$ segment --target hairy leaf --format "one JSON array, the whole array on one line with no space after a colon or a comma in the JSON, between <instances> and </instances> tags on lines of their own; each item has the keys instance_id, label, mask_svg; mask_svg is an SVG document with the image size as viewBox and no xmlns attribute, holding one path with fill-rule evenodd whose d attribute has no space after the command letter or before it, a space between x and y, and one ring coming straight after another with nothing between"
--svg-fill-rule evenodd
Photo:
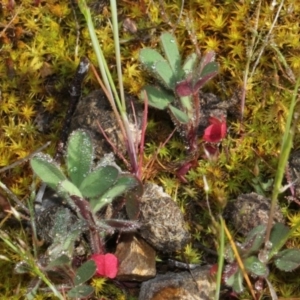
<instances>
[{"instance_id":1,"label":"hairy leaf","mask_svg":"<svg viewBox=\"0 0 300 300\"><path fill-rule=\"evenodd\" d=\"M261 262L256 256L251 256L243 260L244 265L247 271L257 276L260 276L267 277L269 273L269 271L266 265Z\"/></svg>"},{"instance_id":2,"label":"hairy leaf","mask_svg":"<svg viewBox=\"0 0 300 300\"><path fill-rule=\"evenodd\" d=\"M160 53L155 50L148 48L143 48L139 53L139 58L142 64L146 67L148 71L153 72L151 73L155 72L155 66L158 61L166 61Z\"/></svg>"},{"instance_id":3,"label":"hairy leaf","mask_svg":"<svg viewBox=\"0 0 300 300\"><path fill-rule=\"evenodd\" d=\"M198 92L208 81L218 74L218 65L216 62L212 62L204 66L201 72L196 80L195 84L193 88L194 92Z\"/></svg>"},{"instance_id":4,"label":"hairy leaf","mask_svg":"<svg viewBox=\"0 0 300 300\"><path fill-rule=\"evenodd\" d=\"M188 75L195 69L198 58L197 54L195 53L193 53L187 57L182 68L186 76L187 75Z\"/></svg>"},{"instance_id":5,"label":"hairy leaf","mask_svg":"<svg viewBox=\"0 0 300 300\"><path fill-rule=\"evenodd\" d=\"M142 225L140 222L136 221L121 220L115 219L108 219L103 221L106 225L111 227L121 232L136 232Z\"/></svg>"},{"instance_id":6,"label":"hairy leaf","mask_svg":"<svg viewBox=\"0 0 300 300\"><path fill-rule=\"evenodd\" d=\"M30 160L30 164L35 174L45 183L51 188L57 191L57 187L59 183L60 182L67 179L63 172L50 156L46 154L38 154Z\"/></svg>"},{"instance_id":7,"label":"hairy leaf","mask_svg":"<svg viewBox=\"0 0 300 300\"><path fill-rule=\"evenodd\" d=\"M59 194L63 197L65 197L75 195L79 197L82 197L82 195L80 191L73 183L66 179L60 182L57 187L58 193Z\"/></svg>"},{"instance_id":8,"label":"hairy leaf","mask_svg":"<svg viewBox=\"0 0 300 300\"><path fill-rule=\"evenodd\" d=\"M175 96L154 86L148 86L150 85L146 86L145 85L144 89L146 92L148 97L148 101L149 105L153 107L161 110L167 108L168 105L173 102Z\"/></svg>"},{"instance_id":9,"label":"hairy leaf","mask_svg":"<svg viewBox=\"0 0 300 300\"><path fill-rule=\"evenodd\" d=\"M119 173L118 169L113 166L107 165L108 166L101 167L95 170L86 177L81 183L79 188L83 196L89 198L97 197L97 196L101 195L107 191L116 181L119 174Z\"/></svg>"},{"instance_id":10,"label":"hairy leaf","mask_svg":"<svg viewBox=\"0 0 300 300\"><path fill-rule=\"evenodd\" d=\"M86 176L87 176L91 169L93 158L93 148L92 141L90 135L86 131L82 130L75 130L70 136L68 141L66 161L69 176L72 182L78 187Z\"/></svg>"},{"instance_id":11,"label":"hairy leaf","mask_svg":"<svg viewBox=\"0 0 300 300\"><path fill-rule=\"evenodd\" d=\"M181 123L185 124L189 122L189 118L187 114L175 107L171 105L169 105L169 107L170 111L173 116L177 120Z\"/></svg>"},{"instance_id":12,"label":"hairy leaf","mask_svg":"<svg viewBox=\"0 0 300 300\"><path fill-rule=\"evenodd\" d=\"M54 267L60 266L67 265L71 263L71 259L67 255L63 254L62 255L58 257L49 263L47 267L47 270L51 270Z\"/></svg>"},{"instance_id":13,"label":"hairy leaf","mask_svg":"<svg viewBox=\"0 0 300 300\"><path fill-rule=\"evenodd\" d=\"M100 197L100 199L92 199L91 204L93 212L97 212L99 210L104 206L112 202L114 198L121 195L126 192L139 185L139 180L135 177L129 174L125 174L120 176L116 182L105 194Z\"/></svg>"},{"instance_id":14,"label":"hairy leaf","mask_svg":"<svg viewBox=\"0 0 300 300\"><path fill-rule=\"evenodd\" d=\"M169 89L174 90L176 82L177 81L175 75L170 67L169 63L165 61L160 61L155 64L155 68L154 70L156 74L156 77L161 81L159 82L165 86L165 87Z\"/></svg>"},{"instance_id":15,"label":"hairy leaf","mask_svg":"<svg viewBox=\"0 0 300 300\"><path fill-rule=\"evenodd\" d=\"M267 226L263 224L256 227L249 232L245 240L241 246L239 248L242 256L245 257L249 256L252 253L256 252L260 249L264 242L266 227Z\"/></svg>"},{"instance_id":16,"label":"hairy leaf","mask_svg":"<svg viewBox=\"0 0 300 300\"><path fill-rule=\"evenodd\" d=\"M181 59L178 48L176 38L171 34L167 32L164 32L160 37L161 42L161 46L170 65L174 74L178 74L180 70L181 66Z\"/></svg>"},{"instance_id":17,"label":"hairy leaf","mask_svg":"<svg viewBox=\"0 0 300 300\"><path fill-rule=\"evenodd\" d=\"M270 237L270 242L272 243L272 247L270 253L270 258L282 248L286 241L289 236L290 229L288 227L281 223L277 223L273 226Z\"/></svg>"},{"instance_id":18,"label":"hairy leaf","mask_svg":"<svg viewBox=\"0 0 300 300\"><path fill-rule=\"evenodd\" d=\"M86 285L80 285L78 286L77 286L68 291L67 295L71 298L85 298L89 296L94 292L94 288L90 286Z\"/></svg>"},{"instance_id":19,"label":"hairy leaf","mask_svg":"<svg viewBox=\"0 0 300 300\"><path fill-rule=\"evenodd\" d=\"M224 273L224 278L225 284L231 287L232 287L235 292L240 293L242 292L244 288L243 283L243 277L242 273L237 264L231 264L227 266L226 267Z\"/></svg>"},{"instance_id":20,"label":"hairy leaf","mask_svg":"<svg viewBox=\"0 0 300 300\"><path fill-rule=\"evenodd\" d=\"M92 278L96 271L96 265L94 261L92 260L88 260L77 269L75 277L74 282L75 285L79 285L87 281L91 278Z\"/></svg>"},{"instance_id":21,"label":"hairy leaf","mask_svg":"<svg viewBox=\"0 0 300 300\"><path fill-rule=\"evenodd\" d=\"M281 270L287 272L292 271L300 266L300 249L285 249L277 254L274 262L275 262L276 267Z\"/></svg>"},{"instance_id":22,"label":"hairy leaf","mask_svg":"<svg viewBox=\"0 0 300 300\"><path fill-rule=\"evenodd\" d=\"M175 90L178 96L181 97L189 96L193 94L194 89L192 79L192 74L189 74L187 78L184 80L177 83L176 82Z\"/></svg>"},{"instance_id":23,"label":"hairy leaf","mask_svg":"<svg viewBox=\"0 0 300 300\"><path fill-rule=\"evenodd\" d=\"M18 262L15 266L14 271L16 274L25 274L29 273L33 271L33 267L28 264L28 263L24 261L20 261L22 262Z\"/></svg>"}]
</instances>

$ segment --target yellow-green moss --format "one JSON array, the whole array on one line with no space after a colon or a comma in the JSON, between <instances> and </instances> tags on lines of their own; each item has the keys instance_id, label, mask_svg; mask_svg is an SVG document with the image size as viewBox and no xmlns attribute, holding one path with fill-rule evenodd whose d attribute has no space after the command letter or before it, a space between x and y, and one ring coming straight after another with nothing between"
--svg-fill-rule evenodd
<instances>
[{"instance_id":1,"label":"yellow-green moss","mask_svg":"<svg viewBox=\"0 0 300 300\"><path fill-rule=\"evenodd\" d=\"M2 4L0 35L0 72L1 84L0 129L0 167L6 166L18 159L24 157L49 140L53 143L48 151L53 153L58 138L63 116L67 106L66 89L75 71L81 55L87 55L95 65L96 59L90 44L88 32L77 8L77 17L81 26L77 56L76 53L76 26L70 1L41 0L41 5L35 7L32 0L25 0L10 11ZM283 132L293 84L287 80L287 71L280 58L271 46L271 42L276 45L295 75L299 75L300 67L299 33L298 18L300 11L300 4L293 0L286 0L277 23L273 30L272 37L260 59L255 73L248 80L244 120L241 124L237 119L229 120L230 128L229 134L222 146L224 150L216 162L199 159L198 167L187 174L188 184L183 187L178 187L178 180L174 175L173 162L184 157L184 146L175 136L157 155L159 162L154 164L146 177L159 182L173 196L178 200L183 211L189 213L189 205L194 202L205 211L205 199L203 189L203 175L205 175L210 186L209 200L217 209L224 206L228 198L232 198L241 192L250 191L257 161L260 173L269 179L274 177ZM185 56L194 51L195 46L188 32L194 32L198 48L202 51L215 50L221 70L220 76L209 85L209 89L225 101L242 88L244 74L253 35L258 36L256 54L270 28L278 7L271 10L269 1L262 1L258 23L258 33L252 31L255 26L258 1L238 1L232 0L220 1L186 0L181 20L176 24L180 11L179 1L163 0L163 7L156 1L146 0L142 2L134 1L119 1L120 11L123 17L129 17L135 22L139 31L148 28L141 36L149 35L149 39L140 40L138 33L134 42L125 42L121 45L125 89L136 96L143 85L149 78L140 68L137 60L140 47L145 46L156 47L160 31L173 29L165 22L169 21L176 27L175 32L181 52ZM32 173L26 165L1 173L1 179L18 197L28 196ZM114 68L114 49L111 28L106 18L110 16L109 9L105 9L103 16L94 10L97 34L110 66ZM201 229L208 235L212 232L209 226L209 216L202 212L190 218L190 227L195 229L194 236L199 238ZM35 123L36 114L42 109L56 116L49 133L40 133ZM149 161L160 143L164 141L168 133L162 132L163 139L149 141L146 149L145 162ZM18 285L17 277L3 279L3 296L16 299L9 287ZM283 295L297 295L298 289L281 282L276 290ZM90 73L84 87L84 93L99 87ZM12 264L1 261L4 270L11 273ZM297 131L294 144L297 148L300 143L300 135ZM121 38L128 39L129 34L121 30ZM197 221L200 228L191 225ZM149 125L149 137L153 137L151 130ZM13 19L8 29L4 27ZM254 64L251 60L250 71Z\"/></svg>"}]
</instances>

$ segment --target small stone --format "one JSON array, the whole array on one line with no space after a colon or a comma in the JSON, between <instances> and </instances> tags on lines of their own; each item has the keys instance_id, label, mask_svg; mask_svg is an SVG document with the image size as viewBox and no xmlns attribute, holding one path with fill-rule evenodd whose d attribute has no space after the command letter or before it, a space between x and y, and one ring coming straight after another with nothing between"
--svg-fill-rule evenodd
<instances>
[{"instance_id":1,"label":"small stone","mask_svg":"<svg viewBox=\"0 0 300 300\"><path fill-rule=\"evenodd\" d=\"M262 224L267 224L268 221L270 208L271 204L271 200L260 195L255 193L251 193L249 194L242 194L235 200L229 203L225 210L224 214L226 219L232 224L237 232L245 236L254 228ZM283 216L279 206L276 205L274 217L274 222L284 222Z\"/></svg>"},{"instance_id":2,"label":"small stone","mask_svg":"<svg viewBox=\"0 0 300 300\"><path fill-rule=\"evenodd\" d=\"M117 276L116 280L127 281L144 281L150 279L156 275L156 264L155 259L156 251L141 238L137 237L133 234L122 234L121 240L118 244L115 254L119 261L119 267Z\"/></svg>"},{"instance_id":3,"label":"small stone","mask_svg":"<svg viewBox=\"0 0 300 300\"><path fill-rule=\"evenodd\" d=\"M287 178L289 184L293 182L293 186L290 188L294 190L294 195L297 200L299 200L300 198L300 152L299 150L294 152L290 155L289 162L289 168L287 169L288 173L286 177L290 177L291 178Z\"/></svg>"},{"instance_id":4,"label":"small stone","mask_svg":"<svg viewBox=\"0 0 300 300\"><path fill-rule=\"evenodd\" d=\"M144 187L144 194L140 201L140 215L139 220L142 224L140 231L140 235L150 244L156 249L163 252L173 252L182 249L187 244L190 239L190 235L186 229L183 215L178 206L175 202L168 194L164 193L162 188L152 183L146 183Z\"/></svg>"},{"instance_id":5,"label":"small stone","mask_svg":"<svg viewBox=\"0 0 300 300\"><path fill-rule=\"evenodd\" d=\"M124 154L126 148L123 140L123 136L115 115L108 100L102 90L95 90L85 97L82 97L79 101L73 116L70 128L70 132L79 128L81 128L89 131L95 148L95 154L97 159L100 159L105 153L109 153L113 150L102 134L99 125L101 126L107 136L119 152ZM135 105L135 109L138 125L139 127L142 117L143 111L140 105L136 104L137 100L131 96L126 95L126 99L128 104L128 111L129 127L132 133L134 140L140 140L140 129L136 128L130 104L131 100Z\"/></svg>"},{"instance_id":6,"label":"small stone","mask_svg":"<svg viewBox=\"0 0 300 300\"><path fill-rule=\"evenodd\" d=\"M186 272L177 273L169 272L165 274L159 274L153 279L142 283L139 296L139 300L207 300L214 299L216 287L216 285L210 274L210 266L202 266L189 271L191 272L184 271Z\"/></svg>"}]
</instances>

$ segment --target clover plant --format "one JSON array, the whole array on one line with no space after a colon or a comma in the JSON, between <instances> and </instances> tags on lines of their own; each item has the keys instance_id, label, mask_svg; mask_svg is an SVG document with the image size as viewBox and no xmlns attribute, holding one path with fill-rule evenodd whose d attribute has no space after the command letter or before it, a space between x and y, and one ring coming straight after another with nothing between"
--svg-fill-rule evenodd
<instances>
[{"instance_id":1,"label":"clover plant","mask_svg":"<svg viewBox=\"0 0 300 300\"><path fill-rule=\"evenodd\" d=\"M272 262L279 270L287 272L293 271L300 266L300 249L287 249L281 250L287 240L291 235L293 230L289 230L288 227L281 223L276 223L273 227L271 232L270 239L269 248L267 252L262 248L264 243L267 226L265 225L260 225L254 228L247 236L245 240L242 244L238 244L237 247L245 269L251 276L255 278L259 285L261 281L266 280L270 273L268 264ZM225 258L228 263L224 270L223 277L226 285L231 286L235 292L240 293L244 290L243 281L243 273L236 260L233 252L230 246L228 245L225 251ZM270 282L268 282L270 288Z\"/></svg>"},{"instance_id":2,"label":"clover plant","mask_svg":"<svg viewBox=\"0 0 300 300\"><path fill-rule=\"evenodd\" d=\"M138 160L138 154L143 155L143 142L144 138L141 138L140 151L137 151L137 145L135 144L135 140L128 117L123 82L120 47L117 7L116 0L110 0L112 17L111 22L113 31L116 63L118 78L119 91L118 92L114 82L112 74L103 53L102 48L98 40L90 9L85 0L79 0L78 3L79 8L84 16L86 21L94 51L97 58L98 63L103 82L101 86L106 95L108 100L110 103L123 136L124 147L127 151L130 161L131 172L141 178L141 164ZM145 136L147 114L145 109L144 116L144 123L142 131L142 136Z\"/></svg>"},{"instance_id":3,"label":"clover plant","mask_svg":"<svg viewBox=\"0 0 300 300\"><path fill-rule=\"evenodd\" d=\"M86 131L80 130L76 130L70 136L67 147L66 158L67 176L63 171L49 155L40 153L34 156L30 162L32 168L35 174L43 180L48 186L56 191L65 198L68 204L76 210L78 210L73 196L77 196L81 199L87 199L91 208L91 212L94 214L104 206L110 203L118 196L125 194L127 212L130 218L134 219L138 211L128 202L134 199L133 197L126 198L126 193L135 188L141 187L141 183L134 175L121 173L118 167L104 163L96 168L92 169L93 161L93 147L90 136ZM138 201L134 204L138 205Z\"/></svg>"},{"instance_id":4,"label":"clover plant","mask_svg":"<svg viewBox=\"0 0 300 300\"><path fill-rule=\"evenodd\" d=\"M72 265L72 262L69 256L63 254L45 266L39 262L39 266L42 272L48 275L51 279L51 281L55 281L55 276L57 276L56 280L65 279L64 291L68 290L67 291L68 298L72 298L81 299L90 296L94 292L94 288L91 286L85 283L92 278L96 272L96 264L93 260L89 260L82 264L79 268L75 269ZM32 280L28 289L27 294L27 299L35 299L37 289L43 290L45 292L50 292L50 290L46 288L41 287L42 280ZM25 274L30 272L31 270L30 266L26 263L22 261L16 265L15 272L19 274ZM51 283L48 285L55 291L55 295L61 300L66 299L57 289L59 289L57 285L56 287Z\"/></svg>"},{"instance_id":5,"label":"clover plant","mask_svg":"<svg viewBox=\"0 0 300 300\"><path fill-rule=\"evenodd\" d=\"M138 200L143 192L142 184L134 175L128 174L122 174L119 168L106 162L103 162L95 168L92 168L93 162L93 148L90 136L86 131L80 130L76 130L71 134L67 145L66 158L66 174L49 155L40 153L34 156L30 162L32 169L37 176L64 199L69 207L77 213L78 220L71 231L66 229L64 233L60 233L64 226L54 226L52 236L60 240L50 246L54 248L51 252L55 259L60 253L65 252L72 247L75 239L81 234L83 230L89 230L91 247L93 253L105 253L104 244L100 236L99 231L109 231L112 227L125 228L124 230L134 229L138 226L135 222L116 220L98 220L96 213L106 205L110 203L117 197L123 195L128 216L132 220L137 218L139 210ZM60 223L61 218L67 218L69 210L65 209L61 212L62 216L56 215L59 219L54 223ZM65 234L69 235L70 240L64 236ZM83 221L84 225L79 223Z\"/></svg>"},{"instance_id":6,"label":"clover plant","mask_svg":"<svg viewBox=\"0 0 300 300\"><path fill-rule=\"evenodd\" d=\"M89 132L80 129L71 133L67 145L65 160L66 172L47 154L38 153L29 161L35 174L61 197L67 205L60 204L55 213L53 225L49 233L52 239L51 244L47 250L47 258L46 263L40 263L43 272L47 274L63 274L70 286L68 296L72 298L89 296L93 291L92 287L82 284L96 273L96 260L84 263L79 269L72 271L73 267L75 244L83 233L89 233L89 245L93 254L102 259L106 255L104 238L106 233L112 233L116 228L125 231L135 231L139 226L136 221L120 220L100 220L96 214L102 208L110 203L117 197L123 196L128 217L132 220L137 219L139 211L139 198L143 192L143 188L139 179L135 175L122 173L119 167L107 159L103 159L97 166L93 168L94 150ZM18 273L22 273L23 263L15 269ZM40 285L36 283L35 290ZM112 271L116 274L117 268Z\"/></svg>"},{"instance_id":7,"label":"clover plant","mask_svg":"<svg viewBox=\"0 0 300 300\"><path fill-rule=\"evenodd\" d=\"M151 48L145 48L140 51L139 56L140 61L147 71L151 73L157 80L160 85L146 85L144 89L147 93L149 105L158 109L167 109L173 121L183 135L187 139L191 152L197 149L197 145L196 140L200 117L200 107L199 90L211 79L218 73L218 64L214 62L215 54L212 50L206 54L200 59L196 53L191 53L183 63L180 55L176 39L172 34L165 32L160 37L161 47L163 55Z\"/></svg>"}]
</instances>

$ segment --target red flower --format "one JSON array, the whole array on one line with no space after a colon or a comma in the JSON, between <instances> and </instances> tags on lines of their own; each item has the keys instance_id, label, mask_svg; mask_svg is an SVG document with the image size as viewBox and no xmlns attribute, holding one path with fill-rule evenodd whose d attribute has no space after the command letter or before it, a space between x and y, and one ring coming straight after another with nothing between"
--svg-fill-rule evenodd
<instances>
[{"instance_id":1,"label":"red flower","mask_svg":"<svg viewBox=\"0 0 300 300\"><path fill-rule=\"evenodd\" d=\"M227 128L226 123L224 116L223 115L221 120L217 119L219 118L211 117L209 118L209 122L211 125L206 128L204 133L203 140L207 142L213 143L217 143L221 141L226 135Z\"/></svg>"},{"instance_id":2,"label":"red flower","mask_svg":"<svg viewBox=\"0 0 300 300\"><path fill-rule=\"evenodd\" d=\"M96 271L96 275L98 276L102 276L107 277L112 279L116 277L118 270L118 260L116 256L112 254L108 253L106 254L94 254L91 256L91 260L95 260L94 261L97 267Z\"/></svg>"}]
</instances>

